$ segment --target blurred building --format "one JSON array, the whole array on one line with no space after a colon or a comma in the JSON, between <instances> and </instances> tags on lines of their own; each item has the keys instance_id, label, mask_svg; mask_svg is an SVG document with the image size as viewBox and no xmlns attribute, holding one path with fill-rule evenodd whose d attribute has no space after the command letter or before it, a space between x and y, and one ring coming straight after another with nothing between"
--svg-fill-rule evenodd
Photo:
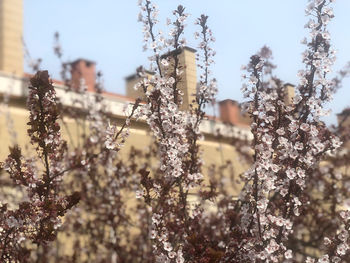
<instances>
[{"instance_id":1,"label":"blurred building","mask_svg":"<svg viewBox=\"0 0 350 263\"><path fill-rule=\"evenodd\" d=\"M28 112L26 108L26 99L28 92L28 84L29 74L24 73L22 36L23 30L23 5L22 0L0 0L0 100L1 104L0 127L0 141L2 145L0 149L0 158L4 159L8 152L8 146L17 143L24 149L29 142L26 134L28 118ZM220 117L207 116L199 128L205 136L205 140L200 142L201 146L204 151L205 166L225 164L228 159L236 165L236 171L239 171L241 166L235 149L231 143L233 138L241 137L249 140L251 136L249 127L250 119L241 114L239 103L229 99L219 102ZM78 109L83 110L88 108L95 94L96 74L95 62L85 59L78 59L71 64L71 85L73 89L68 92L63 82L54 80L58 96L66 109ZM126 78L126 95L117 94L109 92L103 93L107 109L112 119L117 125L121 125L126 117L123 109L126 103L130 104L143 95L133 88L140 78L135 74ZM197 86L197 76L195 54L195 50L186 46L178 54L181 65L185 65L180 85L181 89L184 94L182 110L188 109L189 105L195 97ZM127 152L131 146L142 149L149 146L151 142L151 134L145 121L132 122L131 133L124 148L120 153ZM73 90L78 89L82 82L86 84L87 90L85 96ZM77 120L67 119L69 129L77 130ZM70 139L63 128L63 133L66 139ZM152 72L146 72L151 77ZM84 101L78 104L77 101ZM73 133L78 134L79 130Z\"/></svg>"}]
</instances>

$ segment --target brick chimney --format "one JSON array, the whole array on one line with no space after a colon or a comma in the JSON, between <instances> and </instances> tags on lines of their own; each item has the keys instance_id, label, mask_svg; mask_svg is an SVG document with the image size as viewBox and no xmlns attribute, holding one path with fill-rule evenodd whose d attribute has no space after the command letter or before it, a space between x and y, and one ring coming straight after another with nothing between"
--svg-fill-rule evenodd
<instances>
[{"instance_id":1,"label":"brick chimney","mask_svg":"<svg viewBox=\"0 0 350 263\"><path fill-rule=\"evenodd\" d=\"M141 90L135 89L135 85L143 79L135 73L125 78L126 84L126 96L135 99L140 98L143 100L145 100L145 95L143 91ZM150 79L154 74L155 73L147 70L145 72L147 78Z\"/></svg>"},{"instance_id":2,"label":"brick chimney","mask_svg":"<svg viewBox=\"0 0 350 263\"><path fill-rule=\"evenodd\" d=\"M250 119L248 115L242 115L240 106L238 102L230 99L227 99L220 102L219 103L220 118L223 122L232 124L233 125L250 125L251 120Z\"/></svg>"},{"instance_id":3,"label":"brick chimney","mask_svg":"<svg viewBox=\"0 0 350 263\"><path fill-rule=\"evenodd\" d=\"M288 105L292 104L292 101L295 95L295 86L289 83L286 83L283 88L284 89L284 93L285 99L284 97L284 102Z\"/></svg>"},{"instance_id":4,"label":"brick chimney","mask_svg":"<svg viewBox=\"0 0 350 263\"><path fill-rule=\"evenodd\" d=\"M184 47L179 55L179 63L182 67L183 73L180 77L179 89L184 93L183 99L183 103L180 108L186 111L189 107L189 104L193 104L196 99L197 89L197 71L195 49L188 47Z\"/></svg>"},{"instance_id":5,"label":"brick chimney","mask_svg":"<svg viewBox=\"0 0 350 263\"><path fill-rule=\"evenodd\" d=\"M96 77L96 66L95 62L89 60L83 59L77 59L77 60L71 63L71 74L72 88L78 90L82 84L86 85L87 89L87 91L93 92L95 91Z\"/></svg>"},{"instance_id":6,"label":"brick chimney","mask_svg":"<svg viewBox=\"0 0 350 263\"><path fill-rule=\"evenodd\" d=\"M169 68L171 73L172 66L174 62L175 55L178 58L179 66L183 72L180 76L180 80L178 84L178 88L183 92L183 102L179 109L184 110L188 110L191 103L193 105L196 99L197 87L197 77L196 54L196 50L190 47L185 46L185 47L170 52L163 55L161 58L170 58L170 64Z\"/></svg>"},{"instance_id":7,"label":"brick chimney","mask_svg":"<svg viewBox=\"0 0 350 263\"><path fill-rule=\"evenodd\" d=\"M193 104L196 98L197 88L197 81L196 58L196 50L187 46L176 50L171 51L161 56L161 58L169 58L169 72L173 73L172 70L175 56L178 58L179 66L183 72L180 76L180 80L178 83L178 87L183 93L183 102L179 109L185 110L189 109L189 104ZM134 88L135 85L141 78L135 74L126 78L126 93L128 97L136 98L139 97L143 98L144 96L142 91L136 91ZM154 74L154 72L146 71L147 78L151 78Z\"/></svg>"}]
</instances>

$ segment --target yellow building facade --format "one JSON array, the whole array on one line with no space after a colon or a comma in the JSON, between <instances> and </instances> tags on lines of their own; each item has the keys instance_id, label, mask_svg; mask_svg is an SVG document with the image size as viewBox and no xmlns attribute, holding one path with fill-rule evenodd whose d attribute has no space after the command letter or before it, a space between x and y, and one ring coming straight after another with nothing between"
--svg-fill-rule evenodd
<instances>
[{"instance_id":1,"label":"yellow building facade","mask_svg":"<svg viewBox=\"0 0 350 263\"><path fill-rule=\"evenodd\" d=\"M26 99L28 92L28 74L23 73L23 46L22 42L23 24L23 5L22 0L0 0L0 99L1 103L0 128L0 157L2 161L8 155L8 147L17 142L24 149L30 150L29 140L27 134L28 111L26 107ZM233 138L238 137L250 140L252 136L246 118L237 118L245 121L241 123L232 123L232 114L241 114L238 110L233 111L229 110L229 114L223 114L224 119L209 117L203 121L200 127L205 139L200 142L204 160L204 174L209 166L213 164L217 166L224 165L228 159L234 164L237 172L242 172L244 168L239 161L237 153L231 143ZM72 84L83 79L87 86L87 93L83 95L73 91L67 92L65 86L60 81L54 81L58 96L64 107L75 108L88 107L94 96L95 63L84 59L78 59L73 63ZM126 104L132 105L136 98L143 95L133 88L139 79L135 74L126 78L126 96L107 92L103 94L107 110L113 122L120 126L125 121L125 114L123 110ZM183 99L182 110L186 110L195 97L197 85L197 78L195 54L195 50L185 46L178 55L184 72L181 79L180 88L184 94ZM120 153L126 155L132 146L141 150L149 146L151 142L151 133L145 121L141 120L132 122L130 133L125 146ZM71 129L76 130L76 121L67 119ZM86 101L85 106L75 104L76 99ZM63 136L69 141L69 137L63 127ZM149 77L153 74L148 71Z\"/></svg>"}]
</instances>

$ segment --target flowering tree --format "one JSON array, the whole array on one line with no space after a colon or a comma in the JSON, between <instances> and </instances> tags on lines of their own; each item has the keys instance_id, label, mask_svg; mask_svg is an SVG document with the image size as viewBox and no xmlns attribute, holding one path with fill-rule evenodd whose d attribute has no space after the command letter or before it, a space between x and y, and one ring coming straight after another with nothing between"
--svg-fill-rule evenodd
<instances>
[{"instance_id":1,"label":"flowering tree","mask_svg":"<svg viewBox=\"0 0 350 263\"><path fill-rule=\"evenodd\" d=\"M25 241L29 240L39 246L53 240L56 235L57 229L61 223L60 218L79 201L79 193L75 193L62 196L58 195L62 175L65 173L66 165L67 144L61 139L60 128L57 123L58 113L55 90L50 82L47 71L42 71L37 73L31 80L31 84L28 101L30 116L28 135L30 136L31 144L35 146L37 153L37 157L26 158L22 155L21 150L17 145L10 149L10 154L3 164L2 162L0 167L7 172L14 183L26 189L27 197L25 201L20 202L17 209L10 209L6 203L1 203L1 212L0 223L1 229L0 234L1 262L13 262L15 261L26 262L30 251ZM43 170L39 165L38 161L42 162Z\"/></svg>"},{"instance_id":2,"label":"flowering tree","mask_svg":"<svg viewBox=\"0 0 350 263\"><path fill-rule=\"evenodd\" d=\"M339 150L341 143L349 140L346 126L330 129L319 118L328 112L323 108L349 72L345 67L335 79L329 79L328 75L335 60L327 25L334 16L331 6L333 0L310 0L306 12L311 18L306 25L311 34L302 42L307 46L303 56L304 69L299 72L300 82L291 101L286 100L284 83L273 74L272 52L266 46L251 57L248 65L243 67L245 81L242 90L246 98L245 107L252 120L251 129L254 139L250 142L235 137L233 141L242 159L252 167L240 176L244 186L236 199L221 182L224 170L233 168L230 162L218 169L212 165L207 174L210 180L204 180L201 153L198 141L204 139L198 128L205 117L204 108L216 98L216 82L211 76L210 68L215 54L211 47L214 37L208 26L208 16L202 15L196 20L199 30L195 35L199 42L197 57L201 73L197 93L188 110L181 110L183 94L181 90L182 72L186 66L180 63L179 56L186 43L183 34L188 15L182 5L173 11L173 19L166 20L170 30L168 39L158 30L157 7L149 0L141 0L139 20L143 23L144 49L150 52L151 67L156 73L149 79L141 67L137 73L143 78L135 87L144 93L144 104L137 100L130 110L125 122L118 126L113 122L104 106L101 85L97 84L92 109L74 116L88 121L89 133L81 133L81 143L69 148L60 138L60 130L57 120L61 116L64 125L64 116L59 114L54 89L49 81L47 72L39 72L32 80L28 102L30 111L29 134L32 144L37 146L38 158L24 159L18 147L13 147L8 158L1 166L15 183L28 189L26 201L19 204L18 209L12 210L3 205L0 220L1 260L7 262L15 261L26 262L31 249L35 262L46 262L50 259L56 262L323 262L349 262L349 242L350 212L345 209L350 199L349 192L350 183L346 173L349 155L345 147ZM145 119L153 136L152 144L146 152L131 148L127 162L118 154L129 134L128 126L139 118ZM59 217L68 211L56 246L48 243L54 239L60 223ZM59 240L70 241L75 250L69 255L64 253ZM34 249L24 240L29 240L41 246ZM55 52L61 59L62 51L56 45ZM64 77L68 63L62 63ZM71 174L63 182L60 178L67 173ZM88 98L84 96L80 102L83 106ZM251 142L251 149L244 148ZM37 164L41 158L43 166ZM160 160L155 166L154 159Z\"/></svg>"},{"instance_id":3,"label":"flowering tree","mask_svg":"<svg viewBox=\"0 0 350 263\"><path fill-rule=\"evenodd\" d=\"M159 75L140 84L148 96L148 107L145 111L151 127L160 142L160 150L164 155L162 161L165 173L171 167L171 174L163 174L159 189L167 189L166 193L155 191L162 201L170 199L167 205L159 205L156 197L153 205L150 193L154 178L144 184L145 192L144 196L152 208L153 231L152 236L155 240L159 261L165 261L174 258L178 261L206 262L212 260L218 260L228 262L245 262L290 260L297 255L301 258L308 255L306 247L308 242L318 248L326 233L333 235L333 244L328 238L326 244L332 244L333 253L323 255L319 262L330 260L337 262L346 259L348 247L346 230L348 217L346 212L339 213L339 220L331 220L331 226L322 226L323 231L314 240L312 227L320 227L322 221L327 221L326 214L332 214L341 208L347 185L345 180L340 184L336 182L340 176L333 159L328 156L326 165L319 163L326 154L340 147L340 140L318 119L325 114L323 106L331 97L337 86L337 82L326 78L335 59L334 52L330 46L330 37L326 27L334 15L330 6L332 1L310 1L306 13L314 17L306 25L310 30L310 38L303 41L307 46L303 59L306 68L299 73L301 79L291 104L286 103L281 81L272 74L273 65L269 62L270 53L266 48L256 55L252 56L250 62L246 68L248 72L248 85L243 87L243 91L250 100L246 103L252 119L253 147L254 151L252 168L244 174L245 185L237 201L226 202L233 210L234 214L227 219L228 225L209 231L203 227L208 216L198 204L193 210L189 207L182 189L187 189L186 183L197 183L202 190L201 182L190 182L193 177L187 167L183 156L190 152L189 148L181 153L184 143L179 143L174 155L169 146L173 145L167 136L172 140L178 138L180 129L166 121L167 115L174 116L157 108L163 102L176 101L177 62L170 64L159 56L159 51L172 44L175 51L184 40L179 40L184 27L183 22L187 17L182 6L173 12L177 17L176 21L167 23L176 27L169 32L175 39L165 40L161 35L153 33L156 22L156 7L148 1L140 2L145 15L139 17L144 23L145 40L154 52L152 59L156 65ZM207 55L210 30L206 26L206 17L202 16L198 21L202 28L202 41L200 47L204 53L204 73L201 77L200 89L197 95L198 108L186 113L192 114L201 110L200 98L209 96L205 94L208 90L212 91L212 84L208 83L208 68L210 64ZM179 186L178 190L164 185L168 179L171 186ZM170 134L163 126L164 121L170 125ZM320 191L324 198L319 198L321 181L326 186ZM179 142L188 136L190 132L181 135ZM225 222L225 214L220 214L220 219ZM173 94L167 90L168 86L173 87ZM340 231L345 237L334 236ZM172 73L165 72L169 65ZM176 161L176 167L168 164ZM195 171L201 173L198 164ZM332 203L331 208L327 207L327 202ZM312 258L308 256L307 261L313 262ZM194 142L190 138L184 142ZM178 185L183 180L185 186ZM334 189L330 195L330 185ZM175 118L181 121L181 115ZM180 127L187 127L184 122ZM172 176L179 179L169 179ZM304 217L299 219L302 212ZM316 203L319 208L314 209Z\"/></svg>"}]
</instances>

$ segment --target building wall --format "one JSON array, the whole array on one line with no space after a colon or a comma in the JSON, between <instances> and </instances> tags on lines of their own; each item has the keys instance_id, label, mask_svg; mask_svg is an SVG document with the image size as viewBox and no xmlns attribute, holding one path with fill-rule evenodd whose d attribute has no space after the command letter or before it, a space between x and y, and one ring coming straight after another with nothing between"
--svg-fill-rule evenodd
<instances>
[{"instance_id":1,"label":"building wall","mask_svg":"<svg viewBox=\"0 0 350 263\"><path fill-rule=\"evenodd\" d=\"M0 160L4 160L9 152L9 147L16 143L18 143L25 153L29 154L33 153L34 149L30 144L30 140L27 133L29 117L29 113L25 106L25 100L23 99L15 99L11 100L9 106L2 105L0 113ZM205 134L205 140L198 143L203 151L204 164L203 169L205 175L208 168L214 164L217 166L224 165L228 159L233 163L236 172L243 172L245 168L239 161L239 157L234 147L230 144L230 140L227 138L220 139L214 135L210 134ZM144 122L133 122L130 131L130 136L128 137L124 147L120 152L122 158L127 158L129 152L131 147L141 150L148 148L152 144L151 134L147 126ZM65 122L67 127L61 124L61 130L64 139L68 141L70 145L76 144L83 130L80 120L65 118ZM111 121L120 127L125 118L116 117ZM67 131L68 127L70 136ZM13 135L15 132L15 138Z\"/></svg>"}]
</instances>

